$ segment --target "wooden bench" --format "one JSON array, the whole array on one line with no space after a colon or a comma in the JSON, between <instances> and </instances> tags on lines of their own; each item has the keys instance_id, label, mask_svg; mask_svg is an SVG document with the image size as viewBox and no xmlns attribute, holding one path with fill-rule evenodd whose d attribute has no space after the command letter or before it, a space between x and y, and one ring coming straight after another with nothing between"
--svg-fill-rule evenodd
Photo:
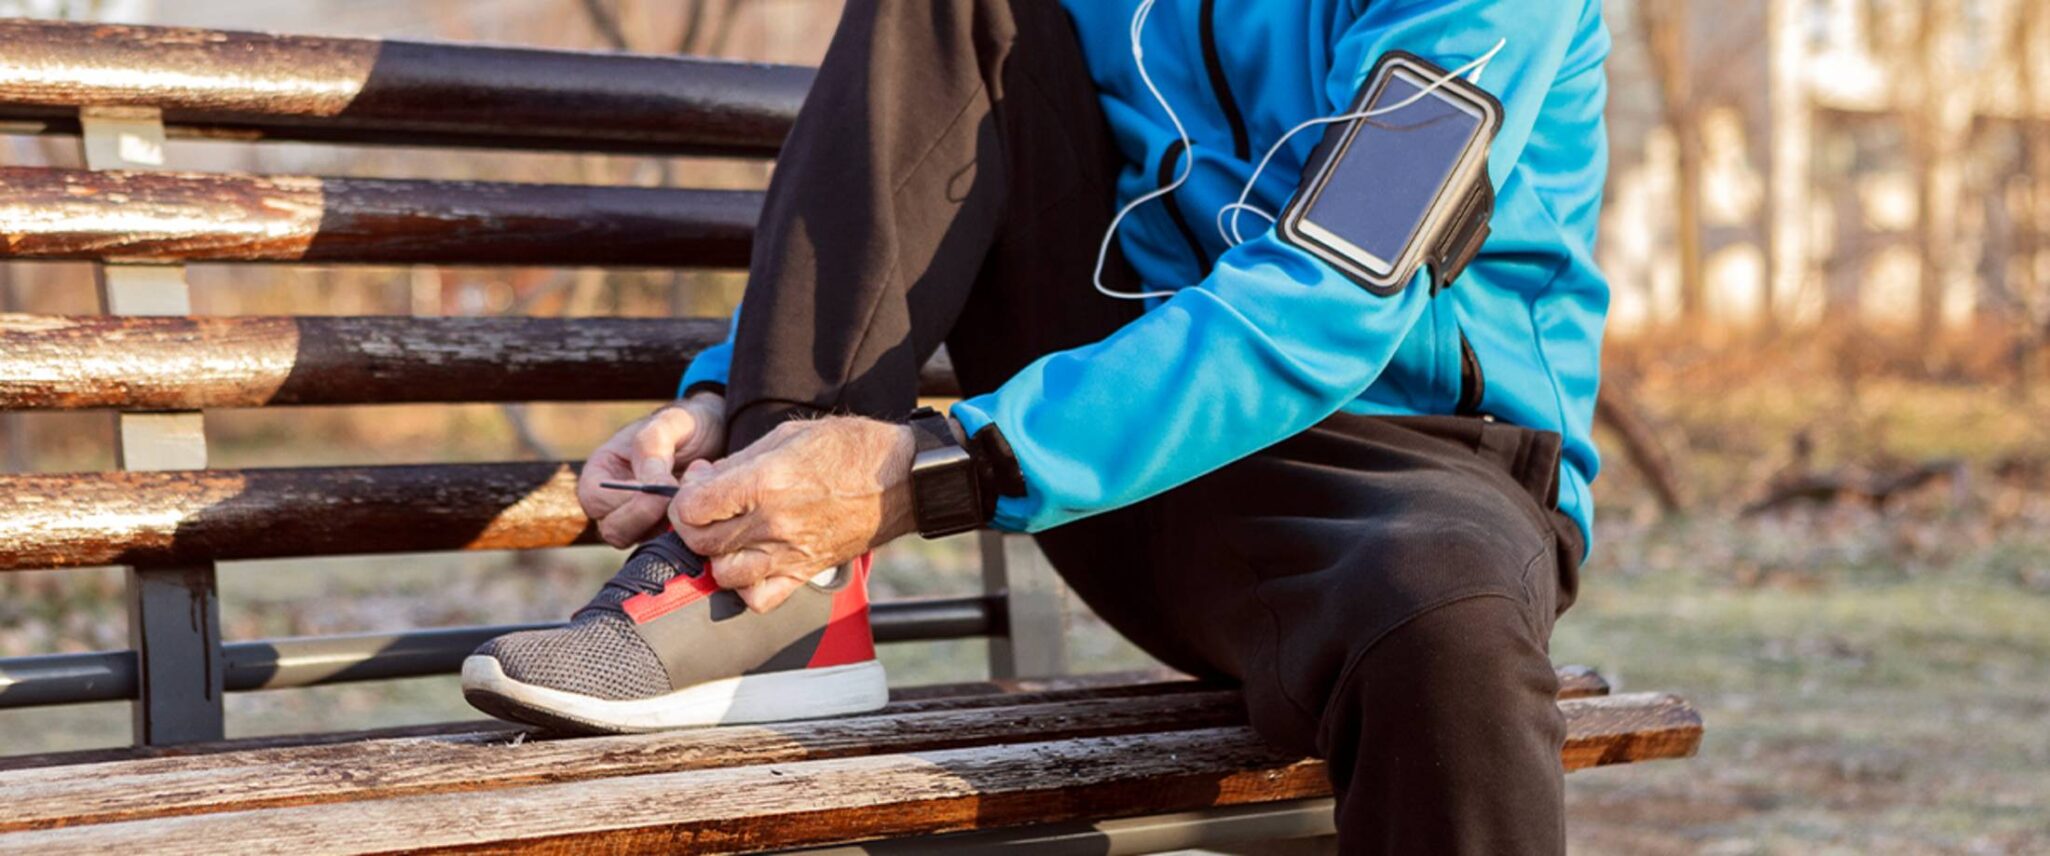
<instances>
[{"instance_id":1,"label":"wooden bench","mask_svg":"<svg viewBox=\"0 0 2050 856\"><path fill-rule=\"evenodd\" d=\"M762 851L934 835L893 847L937 851L1006 844L1057 852L1133 852L1329 834L1329 787L1320 763L1279 755L1248 731L1234 691L1158 676L1020 680L1061 671L1059 588L1025 541L983 534L984 593L877 605L880 642L990 636L992 682L901 690L883 712L838 720L564 740L492 722L224 742L222 693L451 673L478 642L516 627L460 627L350 636L223 642L219 626L214 561L382 552L548 548L594 540L573 498L574 465L566 462L208 470L197 412L210 408L394 403L652 400L667 398L687 358L721 336L720 319L189 317L182 263L744 266L759 192L193 174L160 171L165 137L772 157L811 79L806 69L674 58L30 22L0 22L10 73L0 77L0 131L79 136L91 169L0 168L0 258L97 261L105 316L0 316L0 410L97 409L119 411L122 472L0 476L0 570L128 565L132 649L0 659L0 708L130 699L137 746L0 760L0 852L380 852L451 849ZM1696 711L1669 694L1614 695L1591 670L1561 669L1567 770L1692 754L1702 734ZM927 369L923 391L946 396L953 382L943 362Z\"/></svg>"}]
</instances>

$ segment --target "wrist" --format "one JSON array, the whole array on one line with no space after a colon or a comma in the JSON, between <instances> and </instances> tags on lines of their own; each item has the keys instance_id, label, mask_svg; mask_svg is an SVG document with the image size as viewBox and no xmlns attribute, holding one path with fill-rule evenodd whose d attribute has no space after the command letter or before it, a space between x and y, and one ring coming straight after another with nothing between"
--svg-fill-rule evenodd
<instances>
[{"instance_id":1,"label":"wrist","mask_svg":"<svg viewBox=\"0 0 2050 856\"><path fill-rule=\"evenodd\" d=\"M882 524L876 546L902 536L918 532L912 471L916 455L916 437L910 425L883 423L887 430L885 441L889 450L882 472L887 473L882 499L883 507Z\"/></svg>"},{"instance_id":2,"label":"wrist","mask_svg":"<svg viewBox=\"0 0 2050 856\"><path fill-rule=\"evenodd\" d=\"M986 495L983 462L979 460L961 425L947 415L928 408L921 408L910 416L908 426L915 443L915 453L910 466L909 482L915 529L928 539L981 529L990 520L994 497Z\"/></svg>"}]
</instances>

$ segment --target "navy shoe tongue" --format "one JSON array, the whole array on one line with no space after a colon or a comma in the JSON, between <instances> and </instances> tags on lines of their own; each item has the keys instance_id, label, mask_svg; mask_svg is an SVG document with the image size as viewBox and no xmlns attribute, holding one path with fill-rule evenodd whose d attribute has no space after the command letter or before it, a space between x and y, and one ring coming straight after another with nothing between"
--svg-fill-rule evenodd
<instances>
[{"instance_id":1,"label":"navy shoe tongue","mask_svg":"<svg viewBox=\"0 0 2050 856\"><path fill-rule=\"evenodd\" d=\"M623 602L637 594L652 594L661 592L669 581L680 573L693 578L704 572L704 559L691 551L672 530L638 546L620 569L583 608L572 617L573 622L589 611L596 610L624 615Z\"/></svg>"}]
</instances>

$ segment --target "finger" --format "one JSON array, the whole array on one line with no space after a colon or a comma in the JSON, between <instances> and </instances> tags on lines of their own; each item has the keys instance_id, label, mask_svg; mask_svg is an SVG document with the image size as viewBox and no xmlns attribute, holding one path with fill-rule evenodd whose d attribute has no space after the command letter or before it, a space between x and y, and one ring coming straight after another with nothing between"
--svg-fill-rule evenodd
<instances>
[{"instance_id":1,"label":"finger","mask_svg":"<svg viewBox=\"0 0 2050 856\"><path fill-rule=\"evenodd\" d=\"M631 494L601 487L599 482L614 480L619 477L597 472L591 464L587 463L578 480L576 491L578 502L584 513L594 521L601 521L631 498Z\"/></svg>"},{"instance_id":2,"label":"finger","mask_svg":"<svg viewBox=\"0 0 2050 856\"><path fill-rule=\"evenodd\" d=\"M664 498L639 495L624 505L614 510L598 522L600 538L608 544L623 549L646 540L657 532L665 520L666 504Z\"/></svg>"},{"instance_id":3,"label":"finger","mask_svg":"<svg viewBox=\"0 0 2050 856\"><path fill-rule=\"evenodd\" d=\"M671 504L671 519L680 531L687 527L704 527L716 522L740 516L756 508L759 500L760 467L751 465L732 466L723 463L713 468L709 474L683 486Z\"/></svg>"},{"instance_id":4,"label":"finger","mask_svg":"<svg viewBox=\"0 0 2050 856\"><path fill-rule=\"evenodd\" d=\"M803 578L778 575L768 577L751 586L735 591L753 612L765 613L774 609L786 600L806 582Z\"/></svg>"},{"instance_id":5,"label":"finger","mask_svg":"<svg viewBox=\"0 0 2050 856\"><path fill-rule=\"evenodd\" d=\"M704 527L672 521L678 534L692 551L704 556L714 556L737 552L760 541L759 521L752 515L715 522Z\"/></svg>"},{"instance_id":6,"label":"finger","mask_svg":"<svg viewBox=\"0 0 2050 856\"><path fill-rule=\"evenodd\" d=\"M679 449L695 430L697 416L686 408L672 407L657 411L633 437L630 445L635 477L645 484L675 484L674 469Z\"/></svg>"},{"instance_id":7,"label":"finger","mask_svg":"<svg viewBox=\"0 0 2050 856\"><path fill-rule=\"evenodd\" d=\"M716 556L708 561L707 566L712 572L715 581L723 588L739 590L753 585L768 577L773 570L772 563L766 553L760 550L749 549Z\"/></svg>"},{"instance_id":8,"label":"finger","mask_svg":"<svg viewBox=\"0 0 2050 856\"><path fill-rule=\"evenodd\" d=\"M694 423L688 435L677 447L676 456L677 461L690 461L718 454L724 442L723 410L702 404L685 404L694 416Z\"/></svg>"}]
</instances>

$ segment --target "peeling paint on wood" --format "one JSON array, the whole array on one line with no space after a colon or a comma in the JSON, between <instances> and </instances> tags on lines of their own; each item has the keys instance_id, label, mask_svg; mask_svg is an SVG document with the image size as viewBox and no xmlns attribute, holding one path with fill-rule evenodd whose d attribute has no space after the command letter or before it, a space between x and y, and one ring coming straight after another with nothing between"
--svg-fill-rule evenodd
<instances>
[{"instance_id":1,"label":"peeling paint on wood","mask_svg":"<svg viewBox=\"0 0 2050 856\"><path fill-rule=\"evenodd\" d=\"M745 266L763 194L753 191L148 172L92 171L0 166L0 258L94 260L114 262L268 262L723 268Z\"/></svg>"},{"instance_id":2,"label":"peeling paint on wood","mask_svg":"<svg viewBox=\"0 0 2050 856\"><path fill-rule=\"evenodd\" d=\"M161 318L0 314L0 410L111 408L133 411L269 406L441 402L664 400L672 396L683 368L702 349L723 340L726 319L298 317L217 317ZM950 395L956 390L950 367L942 360L929 365L920 382L923 395Z\"/></svg>"},{"instance_id":3,"label":"peeling paint on wood","mask_svg":"<svg viewBox=\"0 0 2050 856\"><path fill-rule=\"evenodd\" d=\"M704 59L153 27L0 20L0 42L10 46L0 58L0 120L44 124L46 131L76 133L76 107L159 107L173 135L255 140L266 139L417 145L461 145L682 154L769 155L779 147L814 77L811 69Z\"/></svg>"},{"instance_id":4,"label":"peeling paint on wood","mask_svg":"<svg viewBox=\"0 0 2050 856\"><path fill-rule=\"evenodd\" d=\"M5 570L123 564L148 566L225 559L450 550L528 549L594 541L596 532L574 498L575 465L564 463L511 463L0 476L0 567Z\"/></svg>"}]
</instances>

